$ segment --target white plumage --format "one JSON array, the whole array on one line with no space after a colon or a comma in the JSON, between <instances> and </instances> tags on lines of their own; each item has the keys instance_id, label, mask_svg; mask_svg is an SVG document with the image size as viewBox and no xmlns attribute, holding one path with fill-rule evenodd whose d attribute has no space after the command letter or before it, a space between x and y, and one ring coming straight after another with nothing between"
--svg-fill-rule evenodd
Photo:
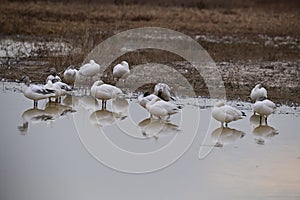
<instances>
[{"instance_id":1,"label":"white plumage","mask_svg":"<svg viewBox=\"0 0 300 200\"><path fill-rule=\"evenodd\" d=\"M265 123L267 124L267 117L274 112L276 107L275 103L267 99L262 100L262 98L260 99L258 99L253 106L253 111L260 115L260 125L261 123L262 117L266 118L265 119Z\"/></svg>"},{"instance_id":2,"label":"white plumage","mask_svg":"<svg viewBox=\"0 0 300 200\"><path fill-rule=\"evenodd\" d=\"M141 106L146 109L146 104L152 100L152 99L157 98L157 96L153 94L148 93L150 92L145 92L145 93L138 96L138 101Z\"/></svg>"},{"instance_id":3,"label":"white plumage","mask_svg":"<svg viewBox=\"0 0 300 200\"><path fill-rule=\"evenodd\" d=\"M231 106L227 105L226 106L224 102L217 102L213 108L212 109L212 115L216 120L221 122L221 126L223 126L224 121L225 123L226 128L230 122L238 120L243 118L244 115L245 117L245 113Z\"/></svg>"},{"instance_id":4,"label":"white plumage","mask_svg":"<svg viewBox=\"0 0 300 200\"><path fill-rule=\"evenodd\" d=\"M76 77L78 72L77 68L76 70L72 64L71 66L70 66L65 70L63 75L64 79L64 81L68 84L73 85L76 79Z\"/></svg>"},{"instance_id":5,"label":"white plumage","mask_svg":"<svg viewBox=\"0 0 300 200\"><path fill-rule=\"evenodd\" d=\"M175 100L171 97L171 90L169 86L167 84L163 83L157 83L154 88L154 94L161 98L162 99L166 101L169 101L171 99Z\"/></svg>"},{"instance_id":6,"label":"white plumage","mask_svg":"<svg viewBox=\"0 0 300 200\"><path fill-rule=\"evenodd\" d=\"M107 100L122 96L124 95L121 89L118 88L112 85L102 83L104 82L100 80L101 81L96 81L91 88L91 95L96 98L102 100L102 108L105 109L106 107L106 102Z\"/></svg>"},{"instance_id":7,"label":"white plumage","mask_svg":"<svg viewBox=\"0 0 300 200\"><path fill-rule=\"evenodd\" d=\"M253 102L257 101L258 99L262 97L267 98L267 91L264 87L263 88L261 84L258 84L251 90L250 97Z\"/></svg>"},{"instance_id":8,"label":"white plumage","mask_svg":"<svg viewBox=\"0 0 300 200\"><path fill-rule=\"evenodd\" d=\"M59 85L58 85L54 83L53 84L51 80L48 80L47 84L44 86L44 89L53 91L55 94L56 95L52 97L58 98L62 95L62 91Z\"/></svg>"},{"instance_id":9,"label":"white plumage","mask_svg":"<svg viewBox=\"0 0 300 200\"><path fill-rule=\"evenodd\" d=\"M60 87L61 91L61 95L65 95L69 93L71 90L72 92L72 88L67 84L63 82L59 81L60 82L55 82L54 85L58 85L56 86Z\"/></svg>"},{"instance_id":10,"label":"white plumage","mask_svg":"<svg viewBox=\"0 0 300 200\"><path fill-rule=\"evenodd\" d=\"M113 72L113 77L117 78L118 79L123 78L123 79L127 77L129 75L130 71L128 63L126 61L122 61L121 63L116 65L115 67L114 65Z\"/></svg>"},{"instance_id":11,"label":"white plumage","mask_svg":"<svg viewBox=\"0 0 300 200\"><path fill-rule=\"evenodd\" d=\"M163 117L168 116L169 119L170 115L175 114L179 112L180 106L177 105L173 103L169 102L163 100L158 97L154 98L150 101L151 102L146 103L146 107L150 114L159 118Z\"/></svg>"},{"instance_id":12,"label":"white plumage","mask_svg":"<svg viewBox=\"0 0 300 200\"><path fill-rule=\"evenodd\" d=\"M46 84L49 80L54 83L54 82L61 81L61 78L58 76L55 68L50 68L49 72L50 70L50 75L47 77L46 82Z\"/></svg>"},{"instance_id":13,"label":"white plumage","mask_svg":"<svg viewBox=\"0 0 300 200\"><path fill-rule=\"evenodd\" d=\"M90 77L94 76L98 73L100 72L100 65L95 62L94 60L90 60L90 62L81 66L79 70L79 74L86 77Z\"/></svg>"},{"instance_id":14,"label":"white plumage","mask_svg":"<svg viewBox=\"0 0 300 200\"><path fill-rule=\"evenodd\" d=\"M37 107L38 105L38 101L44 99L56 96L56 95L53 90L49 90L44 88L44 86L34 85L30 85L30 80L28 76L24 76L21 80L25 83L24 84L22 87L22 91L25 97L26 97L34 101L34 107Z\"/></svg>"}]
</instances>

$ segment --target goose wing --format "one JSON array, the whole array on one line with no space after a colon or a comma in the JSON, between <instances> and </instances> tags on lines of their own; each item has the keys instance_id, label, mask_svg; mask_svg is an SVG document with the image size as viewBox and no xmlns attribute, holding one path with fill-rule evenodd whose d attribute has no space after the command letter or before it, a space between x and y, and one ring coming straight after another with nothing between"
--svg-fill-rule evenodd
<instances>
[{"instance_id":1,"label":"goose wing","mask_svg":"<svg viewBox=\"0 0 300 200\"><path fill-rule=\"evenodd\" d=\"M36 85L31 85L30 88L32 92L39 94L49 94L54 93L54 90L48 89L46 89L40 86Z\"/></svg>"}]
</instances>

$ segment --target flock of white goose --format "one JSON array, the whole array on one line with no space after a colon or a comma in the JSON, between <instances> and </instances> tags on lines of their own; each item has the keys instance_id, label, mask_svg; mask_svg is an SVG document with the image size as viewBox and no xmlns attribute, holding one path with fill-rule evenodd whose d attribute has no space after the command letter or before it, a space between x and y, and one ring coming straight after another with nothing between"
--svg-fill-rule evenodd
<instances>
[{"instance_id":1,"label":"flock of white goose","mask_svg":"<svg viewBox=\"0 0 300 200\"><path fill-rule=\"evenodd\" d=\"M85 64L78 70L73 66L68 67L63 74L63 83L61 79L54 68L50 68L50 74L47 78L45 85L39 85L31 84L28 76L23 76L21 80L24 82L22 89L24 96L34 101L34 108L38 107L38 101L42 99L49 99L50 103L54 97L55 101L60 101L61 96L70 93L73 89L73 85L79 75L90 79L99 73L100 67L101 66L91 59L89 63ZM151 117L155 117L161 119L169 120L170 116L179 112L182 107L175 103L175 97L172 96L170 87L164 83L157 83L154 88L154 93L147 92L138 96L138 101L140 105L148 111ZM253 112L260 117L260 125L264 119L266 125L268 116L274 112L276 107L274 103L267 99L267 91L261 84L257 84L251 91L250 96L253 102ZM91 96L95 97L97 99L102 101L102 109L106 110L106 104L109 99L123 98L125 96L121 89L113 85L105 84L102 80L98 80L93 83L90 89ZM245 113L231 106L227 105L222 101L218 101L212 109L212 114L213 118L220 122L222 127L225 125L227 127L230 122L242 119L245 115ZM129 66L126 61L122 61L121 63L116 65L113 69L113 77L116 79L126 78L130 72Z\"/></svg>"}]
</instances>

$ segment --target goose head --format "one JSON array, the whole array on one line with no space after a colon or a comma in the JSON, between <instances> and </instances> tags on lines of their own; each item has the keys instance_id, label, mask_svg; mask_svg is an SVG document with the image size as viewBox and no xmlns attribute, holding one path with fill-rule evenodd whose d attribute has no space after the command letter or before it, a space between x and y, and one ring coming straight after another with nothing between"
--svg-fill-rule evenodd
<instances>
[{"instance_id":1,"label":"goose head","mask_svg":"<svg viewBox=\"0 0 300 200\"><path fill-rule=\"evenodd\" d=\"M92 58L90 61L90 64L95 64L95 62Z\"/></svg>"},{"instance_id":2,"label":"goose head","mask_svg":"<svg viewBox=\"0 0 300 200\"><path fill-rule=\"evenodd\" d=\"M256 85L255 88L259 88L258 89L262 88L262 83L261 85L260 83Z\"/></svg>"},{"instance_id":3,"label":"goose head","mask_svg":"<svg viewBox=\"0 0 300 200\"><path fill-rule=\"evenodd\" d=\"M21 81L25 83L25 84L29 86L29 85L31 82L31 81L28 76L22 76L20 80Z\"/></svg>"},{"instance_id":4,"label":"goose head","mask_svg":"<svg viewBox=\"0 0 300 200\"><path fill-rule=\"evenodd\" d=\"M70 65L67 69L73 69L71 70L75 69L75 66L74 65Z\"/></svg>"},{"instance_id":5,"label":"goose head","mask_svg":"<svg viewBox=\"0 0 300 200\"><path fill-rule=\"evenodd\" d=\"M121 65L128 67L129 67L128 62L124 61L123 62L122 60Z\"/></svg>"},{"instance_id":6,"label":"goose head","mask_svg":"<svg viewBox=\"0 0 300 200\"><path fill-rule=\"evenodd\" d=\"M56 76L57 74L57 72L55 68L50 68L49 71L51 75Z\"/></svg>"}]
</instances>

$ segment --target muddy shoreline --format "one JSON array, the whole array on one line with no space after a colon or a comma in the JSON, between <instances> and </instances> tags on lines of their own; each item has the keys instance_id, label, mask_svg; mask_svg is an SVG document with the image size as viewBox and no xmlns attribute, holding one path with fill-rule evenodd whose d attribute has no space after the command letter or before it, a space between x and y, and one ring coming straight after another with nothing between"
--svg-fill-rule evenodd
<instances>
[{"instance_id":1,"label":"muddy shoreline","mask_svg":"<svg viewBox=\"0 0 300 200\"><path fill-rule=\"evenodd\" d=\"M228 98L247 100L251 88L258 82L262 83L268 90L270 99L282 103L300 103L300 26L299 22L300 14L296 6L272 7L259 4L235 7L217 8L209 8L170 6L142 5L86 4L79 2L68 3L48 2L32 2L26 3L18 2L7 2L0 6L1 39L0 50L0 76L1 80L16 81L24 74L30 76L33 82L43 83L50 67L55 67L60 73L71 64L80 66L90 51L101 42L113 35L122 31L134 28L152 26L168 28L184 33L196 40L208 53L216 63L223 80ZM145 63L160 63L168 65L181 73L193 86L197 96L208 96L208 92L205 84L201 78L194 74L194 70L181 57L165 52L156 51L144 52L139 51L123 55L114 61L107 69L122 60L127 60L131 67ZM106 77L106 82L115 83L111 79Z\"/></svg>"}]
</instances>

